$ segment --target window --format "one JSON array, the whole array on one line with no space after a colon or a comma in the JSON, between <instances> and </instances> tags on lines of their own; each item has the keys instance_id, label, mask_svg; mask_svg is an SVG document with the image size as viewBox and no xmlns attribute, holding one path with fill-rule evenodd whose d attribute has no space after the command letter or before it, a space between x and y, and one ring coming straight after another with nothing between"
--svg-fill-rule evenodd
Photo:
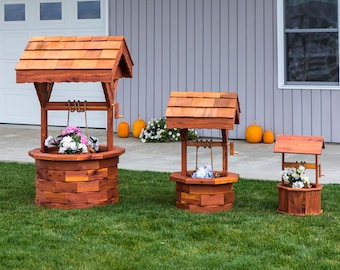
<instances>
[{"instance_id":1,"label":"window","mask_svg":"<svg viewBox=\"0 0 340 270\"><path fill-rule=\"evenodd\" d=\"M25 21L25 4L5 4L4 7L4 20L7 21Z\"/></svg>"},{"instance_id":2,"label":"window","mask_svg":"<svg viewBox=\"0 0 340 270\"><path fill-rule=\"evenodd\" d=\"M284 1L278 1L278 29L279 77L279 85L288 87L295 86L299 88L307 87L305 88L321 87L339 87L339 40L338 17L338 0L286 0Z\"/></svg>"},{"instance_id":3,"label":"window","mask_svg":"<svg viewBox=\"0 0 340 270\"><path fill-rule=\"evenodd\" d=\"M40 3L40 20L61 20L62 18L62 3L60 2L49 2L47 3Z\"/></svg>"},{"instance_id":4,"label":"window","mask_svg":"<svg viewBox=\"0 0 340 270\"><path fill-rule=\"evenodd\" d=\"M78 14L78 19L100 19L100 2L99 0L97 1L79 1L77 2Z\"/></svg>"}]
</instances>

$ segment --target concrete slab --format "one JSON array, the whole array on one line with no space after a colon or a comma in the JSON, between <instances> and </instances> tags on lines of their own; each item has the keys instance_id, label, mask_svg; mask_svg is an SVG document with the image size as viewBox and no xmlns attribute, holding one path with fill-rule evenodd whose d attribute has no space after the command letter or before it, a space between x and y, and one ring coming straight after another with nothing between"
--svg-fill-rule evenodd
<instances>
[{"instance_id":1,"label":"concrete slab","mask_svg":"<svg viewBox=\"0 0 340 270\"><path fill-rule=\"evenodd\" d=\"M141 143L140 140L132 137L126 138L120 138L115 135L114 140L114 144L125 148L126 152L120 157L119 168L133 170L142 170L168 172L181 171L181 146L179 142L171 143ZM240 174L242 178L280 181L281 163L281 154L273 152L274 144L250 144L243 140L232 140L235 145L235 150L239 154L230 155L228 159L229 171ZM0 161L10 161L34 163L34 160L28 154L28 150L40 147L40 126L0 124ZM319 184L334 183L340 184L340 144L332 144L326 143L325 148L319 158L324 176L319 179ZM210 149L206 148L199 148L198 159L198 166L211 163L211 158ZM188 170L194 170L196 166L196 148L191 146L188 150ZM213 167L217 170L221 169L221 152L219 148L213 148ZM106 131L103 129L89 129L89 135L95 136L99 138L100 143L105 143L106 137ZM314 162L314 156L287 155L286 159L294 162L299 161ZM49 133L53 136L57 136L63 128L61 127L49 127ZM313 181L315 173L313 170L308 170L307 174Z\"/></svg>"}]
</instances>

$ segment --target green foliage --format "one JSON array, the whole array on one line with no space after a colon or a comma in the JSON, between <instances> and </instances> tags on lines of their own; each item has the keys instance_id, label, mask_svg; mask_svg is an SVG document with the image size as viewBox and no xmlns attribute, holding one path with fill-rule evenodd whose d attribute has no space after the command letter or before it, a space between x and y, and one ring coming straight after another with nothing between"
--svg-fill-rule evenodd
<instances>
[{"instance_id":1,"label":"green foliage","mask_svg":"<svg viewBox=\"0 0 340 270\"><path fill-rule=\"evenodd\" d=\"M320 215L301 217L278 214L276 210L277 206L277 182L240 179L235 185L236 200L233 210L209 214L198 214L176 209L175 204L175 183L169 180L169 174L156 172L119 170L119 183L120 200L117 204L95 208L70 210L48 209L35 206L35 169L34 164L0 163L0 269L236 269L340 269L340 222L340 185L324 185L322 193L322 207L324 212Z\"/></svg>"}]
</instances>

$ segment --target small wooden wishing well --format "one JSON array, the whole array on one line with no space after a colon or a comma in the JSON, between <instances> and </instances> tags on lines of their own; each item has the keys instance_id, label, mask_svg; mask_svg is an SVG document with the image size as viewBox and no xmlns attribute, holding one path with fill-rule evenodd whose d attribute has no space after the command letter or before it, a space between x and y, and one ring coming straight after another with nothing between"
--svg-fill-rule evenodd
<instances>
[{"instance_id":1,"label":"small wooden wishing well","mask_svg":"<svg viewBox=\"0 0 340 270\"><path fill-rule=\"evenodd\" d=\"M278 134L276 140L274 151L276 153L281 153L282 157L282 162L281 169L284 170L287 168L297 168L301 165L308 169L315 169L315 183L311 183L311 188L293 188L281 178L281 182L277 186L279 192L278 197L278 207L277 211L281 213L301 216L310 215L320 215L323 211L321 207L321 194L323 186L319 184L319 179L322 175L321 170L321 165L319 162L318 156L322 154L322 150L324 147L324 138L321 136L305 136ZM286 161L285 157L287 154L300 155L314 155L315 161L313 162L297 162Z\"/></svg>"},{"instance_id":2,"label":"small wooden wishing well","mask_svg":"<svg viewBox=\"0 0 340 270\"><path fill-rule=\"evenodd\" d=\"M225 92L172 92L169 99L166 113L167 127L180 129L181 139L181 172L175 172L170 175L170 179L176 182L176 206L181 209L187 209L193 212L213 212L232 209L234 201L235 195L233 188L233 183L237 182L239 178L239 174L228 172L228 131L233 130L235 124L239 124L240 116L240 108L237 93ZM222 171L213 171L214 178L192 178L193 171L188 171L187 166L187 146L204 147L222 147ZM193 141L188 141L188 129L220 129L222 134L222 141L214 141L206 142L201 140Z\"/></svg>"}]
</instances>

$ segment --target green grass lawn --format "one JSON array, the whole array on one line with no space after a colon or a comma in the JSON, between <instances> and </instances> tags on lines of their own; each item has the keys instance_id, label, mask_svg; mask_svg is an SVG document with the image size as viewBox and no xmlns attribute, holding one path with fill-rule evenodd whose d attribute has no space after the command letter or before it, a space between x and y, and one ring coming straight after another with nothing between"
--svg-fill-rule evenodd
<instances>
[{"instance_id":1,"label":"green grass lawn","mask_svg":"<svg viewBox=\"0 0 340 270\"><path fill-rule=\"evenodd\" d=\"M35 187L34 183L35 169L34 164L0 163L0 269L167 269L328 269L340 269L340 185L324 185L322 193L322 207L324 212L320 215L302 217L278 214L276 210L277 206L277 181L262 181L241 179L235 186L236 199L233 210L209 214L200 214L179 210L175 206L175 183L169 180L169 173L131 171L119 170L120 184L120 202L112 205L81 210L70 210L48 209L35 206Z\"/></svg>"}]
</instances>

